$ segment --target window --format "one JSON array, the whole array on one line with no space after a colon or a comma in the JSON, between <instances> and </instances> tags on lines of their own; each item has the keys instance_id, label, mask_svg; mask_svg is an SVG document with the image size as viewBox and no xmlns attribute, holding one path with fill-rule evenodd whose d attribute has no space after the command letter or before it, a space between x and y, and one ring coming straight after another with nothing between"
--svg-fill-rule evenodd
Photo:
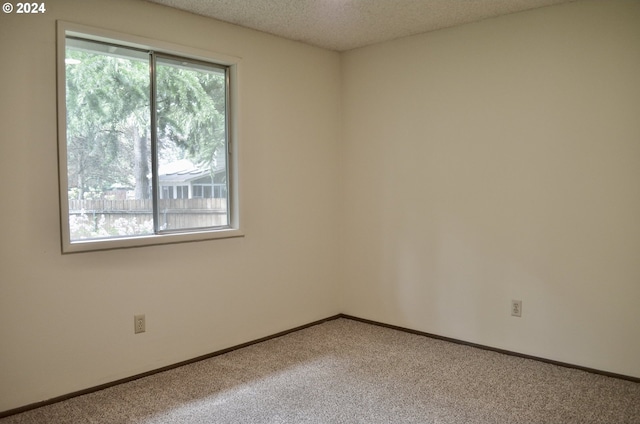
<instances>
[{"instance_id":1,"label":"window","mask_svg":"<svg viewBox=\"0 0 640 424\"><path fill-rule=\"evenodd\" d=\"M58 91L60 115L60 190L62 217L63 252L68 252L237 236L237 203L234 199L232 150L230 96L235 67L234 63L214 60L207 52L196 54L183 48L168 48L148 40L130 40L135 37L75 30L72 24L59 23L59 57L64 58L64 63L59 63Z\"/></svg>"},{"instance_id":2,"label":"window","mask_svg":"<svg viewBox=\"0 0 640 424\"><path fill-rule=\"evenodd\" d=\"M169 186L164 186L166 187L162 187L161 195L161 199L173 199L174 197L173 188L175 187Z\"/></svg>"},{"instance_id":3,"label":"window","mask_svg":"<svg viewBox=\"0 0 640 424\"><path fill-rule=\"evenodd\" d=\"M177 186L176 189L176 193L177 197L175 197L181 199L185 199L189 198L189 195L188 186Z\"/></svg>"}]
</instances>

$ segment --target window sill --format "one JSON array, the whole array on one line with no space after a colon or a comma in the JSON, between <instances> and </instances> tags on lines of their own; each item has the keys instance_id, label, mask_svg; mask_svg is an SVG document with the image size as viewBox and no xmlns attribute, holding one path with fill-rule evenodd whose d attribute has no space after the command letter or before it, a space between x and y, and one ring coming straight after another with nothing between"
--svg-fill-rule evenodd
<instances>
[{"instance_id":1,"label":"window sill","mask_svg":"<svg viewBox=\"0 0 640 424\"><path fill-rule=\"evenodd\" d=\"M158 245L172 244L212 240L244 237L244 233L241 230L233 228L205 231L141 236L107 239L95 239L67 242L63 242L63 246L62 250L63 254L107 250L131 248Z\"/></svg>"}]
</instances>

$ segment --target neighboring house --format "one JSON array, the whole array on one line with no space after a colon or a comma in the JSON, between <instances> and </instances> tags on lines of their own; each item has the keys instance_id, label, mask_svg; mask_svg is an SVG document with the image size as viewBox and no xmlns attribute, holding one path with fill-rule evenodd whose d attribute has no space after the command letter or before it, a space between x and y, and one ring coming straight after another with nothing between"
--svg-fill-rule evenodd
<instances>
[{"instance_id":1,"label":"neighboring house","mask_svg":"<svg viewBox=\"0 0 640 424\"><path fill-rule=\"evenodd\" d=\"M180 199L203 198L227 198L226 185L226 167L224 162L218 159L214 164L213 169L205 166L199 166L186 159L176 161L159 166L158 172L159 182L159 193L161 199Z\"/></svg>"}]
</instances>

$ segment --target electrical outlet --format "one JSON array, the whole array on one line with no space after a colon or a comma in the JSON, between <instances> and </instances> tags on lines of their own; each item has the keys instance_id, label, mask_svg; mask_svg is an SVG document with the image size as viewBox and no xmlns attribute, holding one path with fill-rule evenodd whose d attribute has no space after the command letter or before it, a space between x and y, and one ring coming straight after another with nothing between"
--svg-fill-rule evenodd
<instances>
[{"instance_id":1,"label":"electrical outlet","mask_svg":"<svg viewBox=\"0 0 640 424\"><path fill-rule=\"evenodd\" d=\"M145 315L143 314L139 315L134 315L134 332L135 334L142 333L146 331L146 328Z\"/></svg>"},{"instance_id":2,"label":"electrical outlet","mask_svg":"<svg viewBox=\"0 0 640 424\"><path fill-rule=\"evenodd\" d=\"M520 300L512 300L511 303L511 315L517 317L521 317L522 315L522 301Z\"/></svg>"}]
</instances>

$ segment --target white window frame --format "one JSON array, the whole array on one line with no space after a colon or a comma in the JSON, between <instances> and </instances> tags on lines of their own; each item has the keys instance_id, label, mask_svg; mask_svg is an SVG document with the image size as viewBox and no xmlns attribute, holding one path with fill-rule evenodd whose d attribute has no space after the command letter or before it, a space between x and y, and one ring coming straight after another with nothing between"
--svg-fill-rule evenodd
<instances>
[{"instance_id":1,"label":"white window frame","mask_svg":"<svg viewBox=\"0 0 640 424\"><path fill-rule=\"evenodd\" d=\"M240 62L239 58L153 39L131 35L64 21L57 21L57 91L59 188L62 253L68 253L125 248L216 239L222 239L245 236L240 227L240 219L238 161L238 81ZM223 228L188 230L181 232L99 239L71 240L70 236L68 190L66 120L66 90L65 49L67 35L95 41L108 42L139 49L144 49L227 66L229 74L228 143L228 152L227 163L229 179L229 224Z\"/></svg>"}]
</instances>

